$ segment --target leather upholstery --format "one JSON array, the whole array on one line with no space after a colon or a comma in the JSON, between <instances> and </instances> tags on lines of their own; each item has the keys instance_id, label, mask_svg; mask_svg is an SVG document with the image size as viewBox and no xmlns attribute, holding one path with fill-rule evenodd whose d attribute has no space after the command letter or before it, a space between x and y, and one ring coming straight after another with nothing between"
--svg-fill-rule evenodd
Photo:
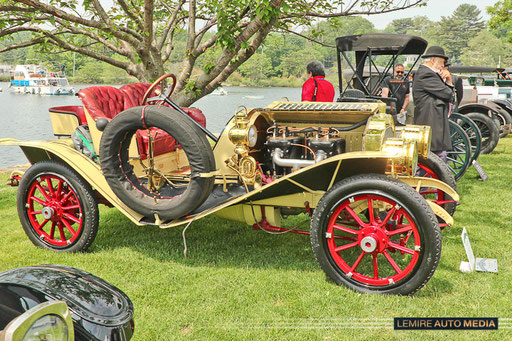
<instances>
[{"instance_id":1,"label":"leather upholstery","mask_svg":"<svg viewBox=\"0 0 512 341\"><path fill-rule=\"evenodd\" d=\"M82 89L78 93L85 107L93 119L95 120L99 118L104 117L110 120L119 113L124 110L124 94L119 89L108 86L96 86Z\"/></svg>"},{"instance_id":2,"label":"leather upholstery","mask_svg":"<svg viewBox=\"0 0 512 341\"><path fill-rule=\"evenodd\" d=\"M130 84L124 85L119 89L124 93L124 102L125 110L129 108L142 105L142 100L145 93L151 84L149 83L134 83ZM154 91L160 87L156 87L150 97L155 96Z\"/></svg>"},{"instance_id":3,"label":"leather upholstery","mask_svg":"<svg viewBox=\"0 0 512 341\"><path fill-rule=\"evenodd\" d=\"M125 99L125 105L124 110L128 109L128 108L141 105L142 100L145 93L151 84L149 83L134 83L130 84L124 85L119 89L124 93ZM185 112L204 127L206 127L206 119L202 111L196 108L191 108L181 107ZM154 91L149 97L155 96ZM160 88L158 86L155 90ZM163 105L168 106L166 103Z\"/></svg>"},{"instance_id":4,"label":"leather upholstery","mask_svg":"<svg viewBox=\"0 0 512 341\"><path fill-rule=\"evenodd\" d=\"M103 117L110 120L115 116L122 111L136 106L140 106L144 95L151 83L134 83L125 85L119 89L107 86L99 86L91 87L80 90L78 94L89 113L94 120ZM175 139L160 129L156 128L150 128L151 132L155 140L153 152L155 156L173 151L180 146L176 144ZM139 152L142 159L146 159L148 154L148 144L149 140L147 131L139 130L136 134L136 139ZM182 108L188 115L198 122L204 127L206 127L206 119L201 110L194 108ZM85 125L85 116L83 121ZM152 96L156 95L153 92Z\"/></svg>"}]
</instances>

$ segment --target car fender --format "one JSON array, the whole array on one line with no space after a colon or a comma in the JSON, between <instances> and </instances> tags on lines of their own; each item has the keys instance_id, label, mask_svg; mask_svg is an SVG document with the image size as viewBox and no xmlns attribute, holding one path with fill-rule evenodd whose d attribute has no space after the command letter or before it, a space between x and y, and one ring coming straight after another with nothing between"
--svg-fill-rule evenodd
<instances>
[{"instance_id":1,"label":"car fender","mask_svg":"<svg viewBox=\"0 0 512 341\"><path fill-rule=\"evenodd\" d=\"M466 114L472 112L478 112L488 116L492 118L492 115L497 115L498 113L496 109L491 106L485 104L479 103L471 103L460 106L458 109L458 113L462 114Z\"/></svg>"},{"instance_id":2,"label":"car fender","mask_svg":"<svg viewBox=\"0 0 512 341\"><path fill-rule=\"evenodd\" d=\"M98 192L110 203L136 224L141 226L148 223L141 223L142 215L132 210L128 207L114 194L102 173L101 167L90 159L75 149L70 139L64 139L49 141L24 141L8 138L0 139L0 145L11 146L19 146L22 150L31 164L45 160L56 159L60 160L69 166L81 176Z\"/></svg>"},{"instance_id":3,"label":"car fender","mask_svg":"<svg viewBox=\"0 0 512 341\"><path fill-rule=\"evenodd\" d=\"M445 183L436 179L421 177L398 177L399 180L405 183L414 188L418 189L422 187L431 187L442 191L449 196L455 201L459 201L460 197L458 193L451 187ZM432 201L427 199L428 203L436 215L444 220L448 226L452 226L454 224L454 220L452 216L445 210L443 208Z\"/></svg>"}]
</instances>

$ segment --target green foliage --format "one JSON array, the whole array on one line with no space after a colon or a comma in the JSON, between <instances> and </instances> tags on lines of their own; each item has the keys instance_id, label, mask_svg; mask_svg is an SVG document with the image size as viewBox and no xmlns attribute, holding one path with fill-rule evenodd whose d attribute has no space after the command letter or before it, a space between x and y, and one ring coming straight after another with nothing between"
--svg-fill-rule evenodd
<instances>
[{"instance_id":1,"label":"green foliage","mask_svg":"<svg viewBox=\"0 0 512 341\"><path fill-rule=\"evenodd\" d=\"M239 67L239 71L244 77L248 77L252 81L258 81L265 78L269 77L273 72L272 67L272 63L270 57L262 53L255 53L251 58Z\"/></svg>"},{"instance_id":2,"label":"green foliage","mask_svg":"<svg viewBox=\"0 0 512 341\"><path fill-rule=\"evenodd\" d=\"M500 61L502 65L508 65L512 64L512 45L503 41L504 40L498 38L490 32L486 30L482 30L479 34L468 41L468 47L463 50L460 59L463 65L474 65L493 66L497 66Z\"/></svg>"},{"instance_id":3,"label":"green foliage","mask_svg":"<svg viewBox=\"0 0 512 341\"><path fill-rule=\"evenodd\" d=\"M498 37L507 37L512 43L512 0L501 0L503 1L498 1L495 5L487 8L487 12L491 15L488 25Z\"/></svg>"},{"instance_id":4,"label":"green foliage","mask_svg":"<svg viewBox=\"0 0 512 341\"><path fill-rule=\"evenodd\" d=\"M78 83L87 83L100 84L104 82L103 75L104 77L104 72L105 64L100 62L92 62L87 64L76 72L76 75L74 81Z\"/></svg>"},{"instance_id":5,"label":"green foliage","mask_svg":"<svg viewBox=\"0 0 512 341\"><path fill-rule=\"evenodd\" d=\"M442 18L439 24L439 30L438 34L440 43L444 47L445 51L450 57L453 62L458 61L463 49L467 48L469 39L476 36L485 26L483 21L480 15L481 13L475 5L461 4L454 12L451 16Z\"/></svg>"}]
</instances>

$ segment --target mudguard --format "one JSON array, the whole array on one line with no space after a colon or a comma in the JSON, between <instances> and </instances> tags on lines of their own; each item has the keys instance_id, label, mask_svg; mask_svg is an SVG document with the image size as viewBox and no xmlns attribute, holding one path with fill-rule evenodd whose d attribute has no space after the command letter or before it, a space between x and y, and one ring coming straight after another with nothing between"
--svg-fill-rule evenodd
<instances>
[{"instance_id":1,"label":"mudguard","mask_svg":"<svg viewBox=\"0 0 512 341\"><path fill-rule=\"evenodd\" d=\"M59 159L68 165L81 176L97 191L109 202L137 225L141 226L147 224L141 222L143 216L126 206L114 193L111 189L102 173L100 166L74 148L72 141L69 139L64 139L49 141L24 141L8 138L0 139L0 145L20 146L30 163L33 164L39 161L51 159Z\"/></svg>"}]
</instances>

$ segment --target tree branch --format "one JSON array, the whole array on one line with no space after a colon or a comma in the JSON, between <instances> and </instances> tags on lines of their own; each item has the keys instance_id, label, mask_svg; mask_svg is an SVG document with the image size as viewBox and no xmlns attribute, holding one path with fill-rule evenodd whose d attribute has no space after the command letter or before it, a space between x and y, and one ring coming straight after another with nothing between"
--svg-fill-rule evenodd
<instances>
[{"instance_id":1,"label":"tree branch","mask_svg":"<svg viewBox=\"0 0 512 341\"><path fill-rule=\"evenodd\" d=\"M116 46L111 43L107 40L90 31L82 29L81 28L66 24L63 20L59 19L55 19L59 24L66 28L72 33L78 35L83 35L88 37L103 45L111 50L116 53L127 57L131 59L131 60L135 60L134 52L127 49L123 49Z\"/></svg>"},{"instance_id":2,"label":"tree branch","mask_svg":"<svg viewBox=\"0 0 512 341\"><path fill-rule=\"evenodd\" d=\"M140 17L136 16L130 9L127 3L123 0L117 0L117 1L120 5L120 6L129 18L134 21L139 29L140 30L142 31L144 29L143 24Z\"/></svg>"},{"instance_id":3,"label":"tree branch","mask_svg":"<svg viewBox=\"0 0 512 341\"><path fill-rule=\"evenodd\" d=\"M27 47L39 44L44 42L44 38L39 37L29 41L13 45L10 45L0 49L0 53L20 48Z\"/></svg>"},{"instance_id":4,"label":"tree branch","mask_svg":"<svg viewBox=\"0 0 512 341\"><path fill-rule=\"evenodd\" d=\"M64 40L63 40L52 34L48 32L41 32L46 35L51 43L67 50L80 53L81 54L89 56L95 59L103 61L112 65L126 70L130 64L126 62L120 61L102 54L96 53L88 49L73 45Z\"/></svg>"},{"instance_id":5,"label":"tree branch","mask_svg":"<svg viewBox=\"0 0 512 341\"><path fill-rule=\"evenodd\" d=\"M402 5L402 6L375 11L371 9L366 11L364 10L350 11L358 1L357 1L348 8L350 9L341 12L327 13L320 13L309 11L300 13L296 13L292 15L281 16L280 19L286 19L298 17L306 17L325 18L329 18L345 16L358 15L371 15L387 13L393 12L410 8L418 5L425 2L427 0L415 0L414 2Z\"/></svg>"},{"instance_id":6,"label":"tree branch","mask_svg":"<svg viewBox=\"0 0 512 341\"><path fill-rule=\"evenodd\" d=\"M12 11L21 12L34 13L38 10L34 8L25 7L11 6L0 6L0 11L3 12L14 12Z\"/></svg>"},{"instance_id":7,"label":"tree branch","mask_svg":"<svg viewBox=\"0 0 512 341\"><path fill-rule=\"evenodd\" d=\"M166 41L168 41L169 45L171 44L172 40L172 38L168 40L167 38L171 29L176 23L177 16L182 7L185 2L185 0L180 0L176 7L175 7L173 11L165 2L162 2L162 5L172 14L166 24L165 28L163 31L160 42L158 44L158 49L162 49ZM167 49L166 47L166 53L164 54L167 54ZM170 50L169 53L170 55Z\"/></svg>"},{"instance_id":8,"label":"tree branch","mask_svg":"<svg viewBox=\"0 0 512 341\"><path fill-rule=\"evenodd\" d=\"M316 43L325 47L333 48L337 48L336 47L335 45L326 44L310 37L308 37L304 35L285 28L281 28L282 31L285 31L289 33L294 34L301 37L306 39L312 42Z\"/></svg>"},{"instance_id":9,"label":"tree branch","mask_svg":"<svg viewBox=\"0 0 512 341\"><path fill-rule=\"evenodd\" d=\"M137 46L141 37L140 35L133 31L119 26L109 25L105 25L98 21L82 18L63 11L53 6L48 5L42 2L33 0L18 0L27 5L37 8L43 12L68 21L104 31L110 33L119 39L124 40L133 46ZM127 29L130 32L126 32Z\"/></svg>"},{"instance_id":10,"label":"tree branch","mask_svg":"<svg viewBox=\"0 0 512 341\"><path fill-rule=\"evenodd\" d=\"M154 16L153 15L153 10L154 0L144 0L144 27L143 32L145 33L143 39L143 45L145 50L148 51L150 50L154 38L153 21Z\"/></svg>"}]
</instances>

